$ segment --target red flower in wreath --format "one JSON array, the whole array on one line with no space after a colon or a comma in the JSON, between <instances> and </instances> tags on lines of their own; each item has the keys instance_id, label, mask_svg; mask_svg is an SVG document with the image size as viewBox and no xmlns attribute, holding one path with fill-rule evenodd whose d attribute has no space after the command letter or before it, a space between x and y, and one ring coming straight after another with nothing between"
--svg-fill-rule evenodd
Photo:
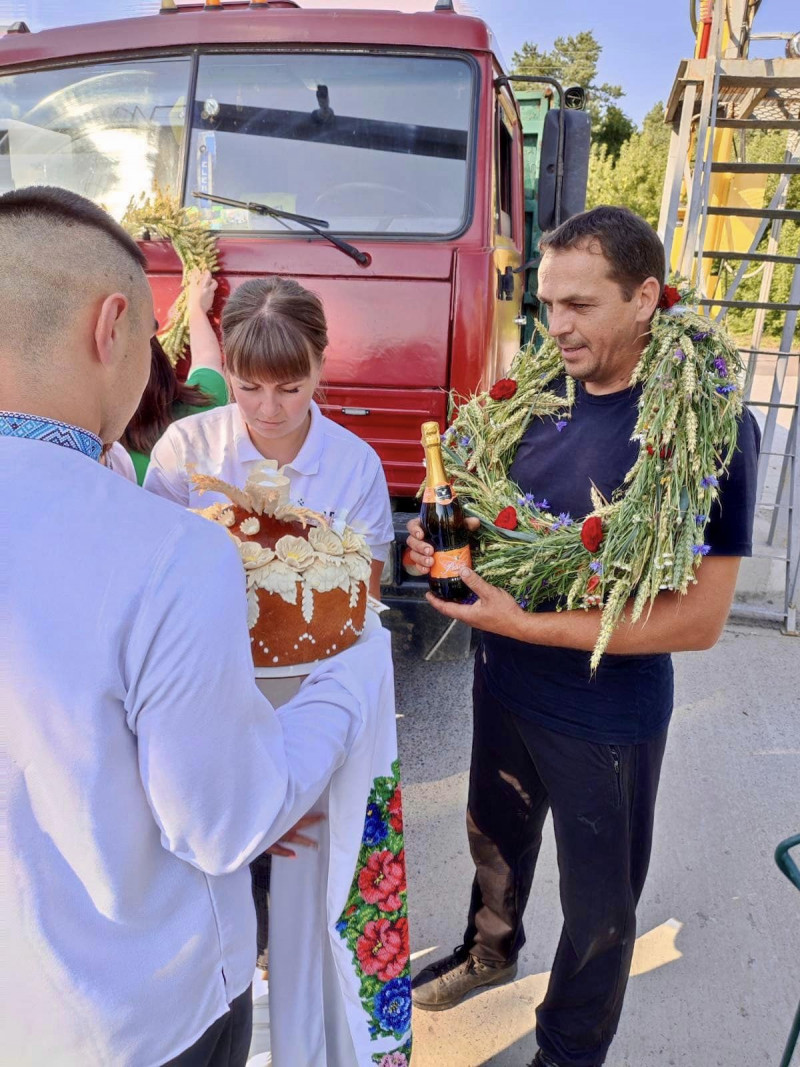
<instances>
[{"instance_id":1,"label":"red flower in wreath","mask_svg":"<svg viewBox=\"0 0 800 1067\"><path fill-rule=\"evenodd\" d=\"M401 789L398 785L387 806L389 818L389 822L393 830L399 834L403 832L403 817L402 808Z\"/></svg>"},{"instance_id":2,"label":"red flower in wreath","mask_svg":"<svg viewBox=\"0 0 800 1067\"><path fill-rule=\"evenodd\" d=\"M518 518L516 510L513 506L508 506L500 511L494 521L494 525L502 529L513 530L517 529L518 523Z\"/></svg>"},{"instance_id":3,"label":"red flower in wreath","mask_svg":"<svg viewBox=\"0 0 800 1067\"><path fill-rule=\"evenodd\" d=\"M600 583L600 579L598 575L594 574L588 579L587 585L587 593L591 594L598 587Z\"/></svg>"},{"instance_id":4,"label":"red flower in wreath","mask_svg":"<svg viewBox=\"0 0 800 1067\"><path fill-rule=\"evenodd\" d=\"M408 925L406 918L400 918L393 923L389 919L381 918L366 923L363 934L356 943L356 951L362 971L365 975L375 975L381 982L387 982L400 975L409 959L409 948Z\"/></svg>"},{"instance_id":5,"label":"red flower in wreath","mask_svg":"<svg viewBox=\"0 0 800 1067\"><path fill-rule=\"evenodd\" d=\"M518 383L513 379L505 378L497 381L492 387L489 392L490 398L496 401L506 400L511 398L516 394L518 387Z\"/></svg>"},{"instance_id":6,"label":"red flower in wreath","mask_svg":"<svg viewBox=\"0 0 800 1067\"><path fill-rule=\"evenodd\" d=\"M591 516L584 521L581 530L581 542L588 551L592 553L596 552L602 543L604 536L601 520L599 516Z\"/></svg>"},{"instance_id":7,"label":"red flower in wreath","mask_svg":"<svg viewBox=\"0 0 800 1067\"><path fill-rule=\"evenodd\" d=\"M659 302L658 307L663 310L667 310L679 302L681 298L681 294L677 288L669 285L665 285Z\"/></svg>"},{"instance_id":8,"label":"red flower in wreath","mask_svg":"<svg viewBox=\"0 0 800 1067\"><path fill-rule=\"evenodd\" d=\"M388 850L371 853L366 865L360 872L358 878L359 890L365 902L371 904L377 904L379 910L387 912L399 910L401 903L400 893L406 891L405 863L403 850L396 856Z\"/></svg>"}]
</instances>

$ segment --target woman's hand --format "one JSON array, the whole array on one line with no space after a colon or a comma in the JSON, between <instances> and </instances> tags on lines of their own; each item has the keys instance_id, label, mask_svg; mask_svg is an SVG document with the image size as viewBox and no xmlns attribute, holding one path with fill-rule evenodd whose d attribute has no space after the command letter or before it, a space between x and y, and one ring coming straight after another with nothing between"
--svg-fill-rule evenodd
<instances>
[{"instance_id":1,"label":"woman's hand","mask_svg":"<svg viewBox=\"0 0 800 1067\"><path fill-rule=\"evenodd\" d=\"M265 851L270 855L295 858L297 853L287 846L291 844L316 849L319 845L314 839L305 835L300 831L324 821L325 815L321 813L309 813L300 818L296 824L277 842Z\"/></svg>"},{"instance_id":2,"label":"woman's hand","mask_svg":"<svg viewBox=\"0 0 800 1067\"><path fill-rule=\"evenodd\" d=\"M210 271L196 268L188 274L188 305L190 312L194 310L207 314L211 309L218 283L213 277Z\"/></svg>"}]
</instances>

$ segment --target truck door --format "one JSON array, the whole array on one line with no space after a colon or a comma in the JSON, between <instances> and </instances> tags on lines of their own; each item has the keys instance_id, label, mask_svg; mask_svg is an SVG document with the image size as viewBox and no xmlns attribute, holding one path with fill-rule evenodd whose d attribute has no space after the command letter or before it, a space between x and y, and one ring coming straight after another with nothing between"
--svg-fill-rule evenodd
<instances>
[{"instance_id":1,"label":"truck door","mask_svg":"<svg viewBox=\"0 0 800 1067\"><path fill-rule=\"evenodd\" d=\"M496 94L494 124L493 236L494 350L492 381L503 377L519 347L520 337L519 320L523 288L522 275L518 270L523 260L524 230L522 188L522 137L516 110L506 88L501 88Z\"/></svg>"}]
</instances>

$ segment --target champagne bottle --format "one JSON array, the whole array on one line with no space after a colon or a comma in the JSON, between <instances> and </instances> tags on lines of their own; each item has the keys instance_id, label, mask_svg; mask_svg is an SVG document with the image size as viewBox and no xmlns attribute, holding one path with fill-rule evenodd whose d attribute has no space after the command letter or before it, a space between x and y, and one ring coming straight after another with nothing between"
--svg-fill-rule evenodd
<instances>
[{"instance_id":1,"label":"champagne bottle","mask_svg":"<svg viewBox=\"0 0 800 1067\"><path fill-rule=\"evenodd\" d=\"M446 476L441 451L441 437L438 422L427 422L422 425L422 442L426 457L426 482L420 514L420 520L426 539L434 548L433 566L429 574L429 583L432 593L444 600L463 602L470 597L471 591L459 576L460 567L471 566L469 538L461 506Z\"/></svg>"}]
</instances>

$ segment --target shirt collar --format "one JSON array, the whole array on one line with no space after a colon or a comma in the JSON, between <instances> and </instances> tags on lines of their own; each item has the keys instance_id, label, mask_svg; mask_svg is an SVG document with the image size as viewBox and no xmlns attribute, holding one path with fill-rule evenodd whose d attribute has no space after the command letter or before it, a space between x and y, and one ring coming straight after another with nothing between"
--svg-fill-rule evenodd
<instances>
[{"instance_id":1,"label":"shirt collar","mask_svg":"<svg viewBox=\"0 0 800 1067\"><path fill-rule=\"evenodd\" d=\"M311 421L307 435L296 457L284 467L298 474L306 476L318 474L323 446L323 416L316 402L312 401L310 407ZM250 436L238 405L234 405L234 436L236 443L239 462L263 461L264 458L253 443Z\"/></svg>"},{"instance_id":2,"label":"shirt collar","mask_svg":"<svg viewBox=\"0 0 800 1067\"><path fill-rule=\"evenodd\" d=\"M41 416L17 412L0 411L0 436L16 437L31 440L40 440L59 445L79 452L94 460L99 460L103 446L101 439L93 433L83 428L57 420Z\"/></svg>"}]
</instances>

